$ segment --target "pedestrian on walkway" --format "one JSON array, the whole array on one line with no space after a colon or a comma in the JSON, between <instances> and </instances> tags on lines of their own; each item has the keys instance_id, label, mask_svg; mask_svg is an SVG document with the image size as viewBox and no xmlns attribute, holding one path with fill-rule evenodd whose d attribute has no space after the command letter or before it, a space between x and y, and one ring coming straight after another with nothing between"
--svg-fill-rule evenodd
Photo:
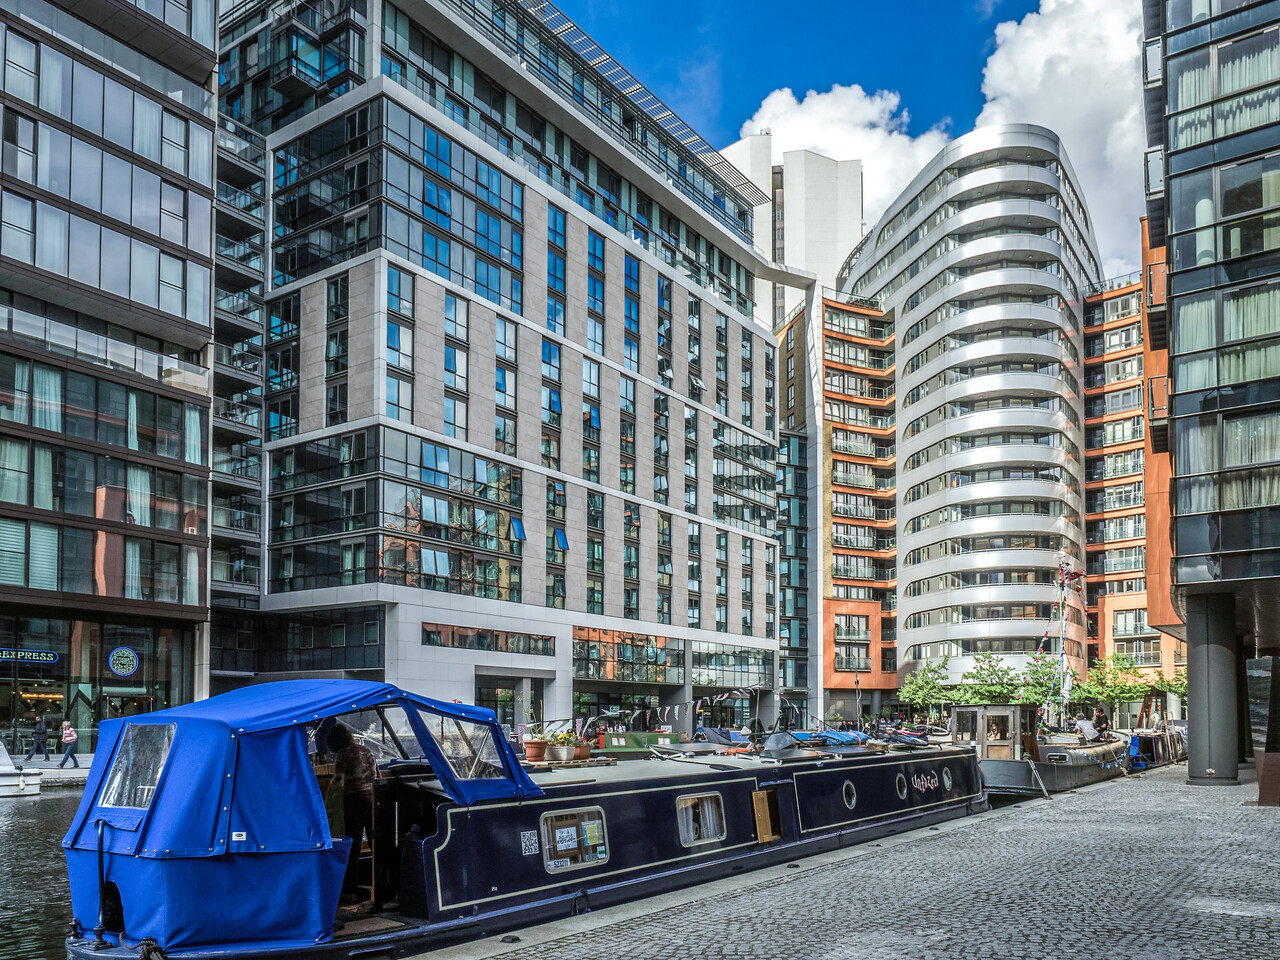
<instances>
[{"instance_id":1,"label":"pedestrian on walkway","mask_svg":"<svg viewBox=\"0 0 1280 960\"><path fill-rule=\"evenodd\" d=\"M76 730L68 720L63 720L61 727L60 739L64 749L64 755L58 766L61 770L69 759L73 764L74 768L78 769L79 765L76 755L78 735Z\"/></svg>"},{"instance_id":2,"label":"pedestrian on walkway","mask_svg":"<svg viewBox=\"0 0 1280 960\"><path fill-rule=\"evenodd\" d=\"M36 715L34 727L32 733L32 743L30 751L26 757L26 761L31 761L37 752L42 752L47 763L50 759L47 744L47 727L42 715Z\"/></svg>"}]
</instances>

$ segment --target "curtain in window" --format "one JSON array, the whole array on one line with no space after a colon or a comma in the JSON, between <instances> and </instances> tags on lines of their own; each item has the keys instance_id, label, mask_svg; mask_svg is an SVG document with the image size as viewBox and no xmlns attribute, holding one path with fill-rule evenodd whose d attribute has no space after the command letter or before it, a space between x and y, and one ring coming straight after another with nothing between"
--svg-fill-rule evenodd
<instances>
[{"instance_id":1,"label":"curtain in window","mask_svg":"<svg viewBox=\"0 0 1280 960\"><path fill-rule=\"evenodd\" d=\"M142 599L141 541L131 538L126 538L124 556L125 560L124 583L124 597L130 599Z\"/></svg>"},{"instance_id":2,"label":"curtain in window","mask_svg":"<svg viewBox=\"0 0 1280 960\"><path fill-rule=\"evenodd\" d=\"M28 444L24 441L5 438L0 438L0 501L27 505L28 470Z\"/></svg>"},{"instance_id":3,"label":"curtain in window","mask_svg":"<svg viewBox=\"0 0 1280 960\"><path fill-rule=\"evenodd\" d=\"M67 271L69 215L53 206L41 202L37 204L35 263L38 267L65 276Z\"/></svg>"},{"instance_id":4,"label":"curtain in window","mask_svg":"<svg viewBox=\"0 0 1280 960\"><path fill-rule=\"evenodd\" d=\"M152 526L152 480L150 468L131 463L128 467L127 482L127 493L128 513L134 523L144 526Z\"/></svg>"},{"instance_id":5,"label":"curtain in window","mask_svg":"<svg viewBox=\"0 0 1280 960\"><path fill-rule=\"evenodd\" d=\"M1223 468L1251 466L1263 463L1280 461L1280 420L1272 411L1267 413L1224 420L1223 428Z\"/></svg>"},{"instance_id":6,"label":"curtain in window","mask_svg":"<svg viewBox=\"0 0 1280 960\"><path fill-rule=\"evenodd\" d=\"M1227 510L1280 504L1280 469L1273 467L1224 474L1222 478L1222 509Z\"/></svg>"},{"instance_id":7,"label":"curtain in window","mask_svg":"<svg viewBox=\"0 0 1280 960\"><path fill-rule=\"evenodd\" d=\"M58 432L62 432L62 375L60 370L38 364L33 364L32 393L33 405L32 426L39 428Z\"/></svg>"},{"instance_id":8,"label":"curtain in window","mask_svg":"<svg viewBox=\"0 0 1280 960\"><path fill-rule=\"evenodd\" d=\"M1226 136L1261 126L1280 122L1280 87L1275 87L1246 94L1232 100L1217 104L1214 108L1215 136Z\"/></svg>"},{"instance_id":9,"label":"curtain in window","mask_svg":"<svg viewBox=\"0 0 1280 960\"><path fill-rule=\"evenodd\" d=\"M1236 291L1224 297L1223 308L1223 336L1226 341L1243 339L1280 331L1280 285L1268 285Z\"/></svg>"},{"instance_id":10,"label":"curtain in window","mask_svg":"<svg viewBox=\"0 0 1280 960\"><path fill-rule=\"evenodd\" d=\"M25 576L27 567L26 544L26 525L23 521L4 519L0 519L0 584L19 586L25 586Z\"/></svg>"},{"instance_id":11,"label":"curtain in window","mask_svg":"<svg viewBox=\"0 0 1280 960\"><path fill-rule=\"evenodd\" d=\"M1218 95L1224 95L1280 78L1280 48L1277 43L1280 33L1272 30L1225 46L1219 49L1218 60L1219 86Z\"/></svg>"},{"instance_id":12,"label":"curtain in window","mask_svg":"<svg viewBox=\"0 0 1280 960\"><path fill-rule=\"evenodd\" d=\"M38 508L50 510L54 509L53 498L53 449L37 443L34 450L33 505Z\"/></svg>"},{"instance_id":13,"label":"curtain in window","mask_svg":"<svg viewBox=\"0 0 1280 960\"><path fill-rule=\"evenodd\" d=\"M34 589L57 590L59 586L58 581L59 559L59 527L50 524L32 523L30 527L30 557L28 586Z\"/></svg>"},{"instance_id":14,"label":"curtain in window","mask_svg":"<svg viewBox=\"0 0 1280 960\"><path fill-rule=\"evenodd\" d=\"M1215 315L1214 295L1210 294L1199 298L1180 300L1175 307L1174 325L1174 348L1179 355L1216 346Z\"/></svg>"},{"instance_id":15,"label":"curtain in window","mask_svg":"<svg viewBox=\"0 0 1280 960\"><path fill-rule=\"evenodd\" d=\"M1218 427L1216 419L1210 416L1194 420L1179 420L1175 426L1175 459L1176 473L1180 477L1218 470Z\"/></svg>"},{"instance_id":16,"label":"curtain in window","mask_svg":"<svg viewBox=\"0 0 1280 960\"><path fill-rule=\"evenodd\" d=\"M129 450L138 450L138 399L136 391L130 390L127 399L127 445Z\"/></svg>"},{"instance_id":17,"label":"curtain in window","mask_svg":"<svg viewBox=\"0 0 1280 960\"><path fill-rule=\"evenodd\" d=\"M1222 351L1220 355L1220 374L1219 383L1224 384L1250 382L1273 378L1280 374L1280 340L1246 347L1239 347Z\"/></svg>"},{"instance_id":18,"label":"curtain in window","mask_svg":"<svg viewBox=\"0 0 1280 960\"><path fill-rule=\"evenodd\" d=\"M198 407L189 404L184 406L184 458L187 463L200 464L205 464L204 439L200 411Z\"/></svg>"},{"instance_id":19,"label":"curtain in window","mask_svg":"<svg viewBox=\"0 0 1280 960\"><path fill-rule=\"evenodd\" d=\"M1183 393L1205 389L1217 385L1217 355L1211 351L1175 359L1173 368L1174 378L1174 390L1179 393Z\"/></svg>"},{"instance_id":20,"label":"curtain in window","mask_svg":"<svg viewBox=\"0 0 1280 960\"><path fill-rule=\"evenodd\" d=\"M183 546L183 575L182 602L189 605L195 605L201 602L201 589L200 554L197 548L189 546Z\"/></svg>"}]
</instances>

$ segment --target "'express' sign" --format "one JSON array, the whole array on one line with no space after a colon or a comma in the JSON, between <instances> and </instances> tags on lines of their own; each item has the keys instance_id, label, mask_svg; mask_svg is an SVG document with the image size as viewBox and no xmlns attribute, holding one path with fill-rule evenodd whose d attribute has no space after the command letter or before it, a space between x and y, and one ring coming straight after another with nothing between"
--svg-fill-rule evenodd
<instances>
[{"instance_id":1,"label":"'express' sign","mask_svg":"<svg viewBox=\"0 0 1280 960\"><path fill-rule=\"evenodd\" d=\"M18 662L27 663L42 663L49 664L57 662L59 656L56 651L21 649L15 651L13 648L0 648L0 662L11 662L15 660L15 652Z\"/></svg>"}]
</instances>

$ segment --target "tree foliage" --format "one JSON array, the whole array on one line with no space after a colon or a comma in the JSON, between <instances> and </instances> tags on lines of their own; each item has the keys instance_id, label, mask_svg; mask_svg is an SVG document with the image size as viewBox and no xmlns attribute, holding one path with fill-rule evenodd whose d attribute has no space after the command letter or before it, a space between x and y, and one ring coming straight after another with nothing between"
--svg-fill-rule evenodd
<instances>
[{"instance_id":1,"label":"tree foliage","mask_svg":"<svg viewBox=\"0 0 1280 960\"><path fill-rule=\"evenodd\" d=\"M1162 676L1154 683L1157 690L1177 696L1180 700L1185 702L1187 694L1187 676L1185 668L1177 668L1172 678Z\"/></svg>"},{"instance_id":2,"label":"tree foliage","mask_svg":"<svg viewBox=\"0 0 1280 960\"><path fill-rule=\"evenodd\" d=\"M899 695L901 700L921 709L953 699L942 683L947 675L949 657L945 657L940 661L931 661L924 663L916 670L908 674L904 680Z\"/></svg>"},{"instance_id":3,"label":"tree foliage","mask_svg":"<svg viewBox=\"0 0 1280 960\"><path fill-rule=\"evenodd\" d=\"M1024 704L1042 705L1052 697L1056 700L1060 697L1059 655L1046 651L1038 651L1032 657L1020 679L1021 697L1015 699Z\"/></svg>"},{"instance_id":4,"label":"tree foliage","mask_svg":"<svg viewBox=\"0 0 1280 960\"><path fill-rule=\"evenodd\" d=\"M998 656L989 652L976 654L972 667L962 675L960 685L957 691L957 699L963 702L989 704L1008 704L1014 701L1020 686L1020 676Z\"/></svg>"},{"instance_id":5,"label":"tree foliage","mask_svg":"<svg viewBox=\"0 0 1280 960\"><path fill-rule=\"evenodd\" d=\"M1142 701L1152 689L1152 681L1142 675L1134 659L1126 654L1112 653L1090 667L1087 679L1074 687L1073 701L1095 701L1105 703L1114 711L1117 703Z\"/></svg>"}]
</instances>

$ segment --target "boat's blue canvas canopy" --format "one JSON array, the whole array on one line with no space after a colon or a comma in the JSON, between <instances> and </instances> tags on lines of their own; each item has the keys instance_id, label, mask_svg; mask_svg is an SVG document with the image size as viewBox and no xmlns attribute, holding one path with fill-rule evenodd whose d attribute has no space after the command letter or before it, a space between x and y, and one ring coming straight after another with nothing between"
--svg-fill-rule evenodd
<instances>
[{"instance_id":1,"label":"boat's blue canvas canopy","mask_svg":"<svg viewBox=\"0 0 1280 960\"><path fill-rule=\"evenodd\" d=\"M130 937L154 936L165 949L226 938L226 919L237 911L237 862L246 882L258 887L266 876L281 889L314 887L325 894L292 919L280 919L256 938L264 942L313 942L317 931L331 931L330 886L335 904L342 871L331 877L335 845L309 753L308 727L329 718L366 710L399 708L410 729L400 735L409 753L428 761L444 792L464 806L488 799L536 797L543 794L523 770L489 709L433 701L383 683L341 680L302 680L260 684L192 704L99 724L99 741L83 798L64 840L71 876L75 917L88 928L96 922L98 824L103 824L103 848L107 852L108 876L120 889ZM194 882L192 890L167 889L166 897L201 903L201 914L219 918L215 930L175 929L161 899L140 892L161 882L158 861L213 857L221 889L212 889L195 866L163 870L163 884ZM76 873L92 870L92 884Z\"/></svg>"}]
</instances>

